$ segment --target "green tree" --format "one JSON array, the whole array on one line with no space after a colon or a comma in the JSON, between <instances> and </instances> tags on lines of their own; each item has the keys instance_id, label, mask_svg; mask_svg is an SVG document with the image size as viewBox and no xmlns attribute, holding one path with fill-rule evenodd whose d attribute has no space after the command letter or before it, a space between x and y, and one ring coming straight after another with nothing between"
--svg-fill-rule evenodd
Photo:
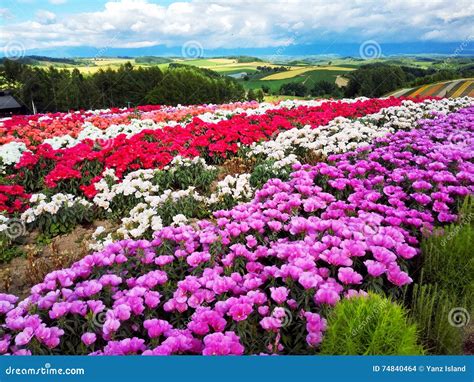
<instances>
[{"instance_id":1,"label":"green tree","mask_svg":"<svg viewBox=\"0 0 474 382\"><path fill-rule=\"evenodd\" d=\"M253 89L249 89L247 93L247 100L252 101L257 99L256 96L256 94L254 90Z\"/></svg>"}]
</instances>

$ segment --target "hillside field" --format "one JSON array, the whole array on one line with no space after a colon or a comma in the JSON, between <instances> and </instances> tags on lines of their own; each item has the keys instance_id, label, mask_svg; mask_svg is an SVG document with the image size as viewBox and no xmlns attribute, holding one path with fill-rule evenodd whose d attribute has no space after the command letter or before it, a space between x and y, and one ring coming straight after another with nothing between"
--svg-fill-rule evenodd
<instances>
[{"instance_id":1,"label":"hillside field","mask_svg":"<svg viewBox=\"0 0 474 382\"><path fill-rule=\"evenodd\" d=\"M474 78L469 78L465 79L460 79L449 81L424 85L408 89L402 89L390 94L397 97L413 97L420 96L447 97L452 98L469 96L470 97L474 97Z\"/></svg>"}]
</instances>

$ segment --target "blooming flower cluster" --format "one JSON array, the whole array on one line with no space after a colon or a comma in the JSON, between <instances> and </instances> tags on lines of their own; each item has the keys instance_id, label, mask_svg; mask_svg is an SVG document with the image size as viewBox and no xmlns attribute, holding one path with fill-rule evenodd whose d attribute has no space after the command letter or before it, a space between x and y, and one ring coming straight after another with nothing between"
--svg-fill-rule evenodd
<instances>
[{"instance_id":1,"label":"blooming flower cluster","mask_svg":"<svg viewBox=\"0 0 474 382\"><path fill-rule=\"evenodd\" d=\"M181 190L163 189L157 184L155 178L161 171L156 169L134 171L125 176L123 180L119 180L112 168L103 172L103 178L93 185L97 192L93 200L95 206L85 203L84 198L68 195L68 206L77 205L87 206L96 211L103 209L115 216L120 216L122 220L119 228L114 227L111 232L105 233L102 227L98 229L90 248L97 250L114 240L130 238L150 237L152 232L162 227L163 221L157 207L168 201L175 202L180 199L187 198L211 212L219 208L231 206L251 199L257 188L250 184L251 174L230 175L216 184L214 192L210 195L200 194L193 187ZM289 170L291 165L298 162L297 156L288 152L298 152L303 148L320 154L319 147L323 150L325 155L346 151L369 143L376 138L399 129L407 121L411 121L411 126L416 127L414 116L424 116L433 118L447 112L458 109L466 104L466 99L433 101L427 100L422 103L403 101L402 106L385 108L374 114L369 114L352 122L345 118L338 117L325 126L313 129L309 126L299 129L295 128L281 133L273 140L252 145L251 154L262 159L283 158L264 165L271 168L274 176L283 169ZM27 223L32 223L43 214L64 213L61 193L45 207L45 203L35 206L36 194L30 202L33 207L22 214L22 218ZM210 166L200 157L189 159L177 156L162 170L174 173L183 168L195 167L197 172L207 171L214 172L216 167ZM77 216L82 214L71 208L70 216L76 221ZM186 210L176 211L178 215L191 217ZM118 206L125 204L129 207L125 210ZM169 224L175 220L171 217L165 222Z\"/></svg>"},{"instance_id":2,"label":"blooming flower cluster","mask_svg":"<svg viewBox=\"0 0 474 382\"><path fill-rule=\"evenodd\" d=\"M17 115L0 120L0 145L15 141L24 143L28 146L34 146L48 139L59 137L67 137L74 139L78 137L84 129L91 126L101 130L105 130L114 125L127 125L142 120L146 120L157 123L162 123L170 121L185 121L195 116L201 115L205 118L209 118L213 114L237 113L260 106L256 101L250 102L240 102L218 105L197 105L172 107L155 105L140 106L136 108L115 108L98 110L80 111L65 113L54 113L30 115Z\"/></svg>"},{"instance_id":3,"label":"blooming flower cluster","mask_svg":"<svg viewBox=\"0 0 474 382\"><path fill-rule=\"evenodd\" d=\"M230 155L235 155L241 146L246 146L258 141L269 139L274 133L298 126L309 124L316 127L327 123L338 116L351 117L358 117L378 111L382 108L401 104L401 99L377 99L325 102L307 103L290 109L285 107L271 109L260 115L242 113L216 123L209 123L196 118L186 125L167 126L157 130L146 130L128 137L124 133L112 139L95 141L86 140L71 147L55 150L48 144L42 144L29 151L23 153L19 162L6 174L13 177L13 181L25 188L28 192L42 192L44 187L60 192L78 194L82 193L91 199L97 192L93 184L101 179L106 169L114 169L116 177L121 178L128 173L139 169L162 168L170 163L175 156L193 157L199 156L208 161L217 163Z\"/></svg>"},{"instance_id":4,"label":"blooming flower cluster","mask_svg":"<svg viewBox=\"0 0 474 382\"><path fill-rule=\"evenodd\" d=\"M398 288L411 282L412 259L419 254L419 240L422 233L431 231L435 224L454 221L458 199L474 192L474 106L438 118L419 121L419 128L387 135L353 151L328 156L327 161L312 165L295 163L289 180L270 179L250 202L214 212L214 221L202 220L190 225L183 222L159 229L150 240L121 240L87 256L68 268L52 272L40 283L34 286L27 298L19 302L15 296L0 294L0 316L3 320L0 338L0 354L22 354L67 353L103 355L141 354L146 355L190 354L218 355L259 354L312 354L323 339L327 324L324 318L326 310L340 300L362 294L373 285L386 288Z\"/></svg>"},{"instance_id":5,"label":"blooming flower cluster","mask_svg":"<svg viewBox=\"0 0 474 382\"><path fill-rule=\"evenodd\" d=\"M251 155L258 156L263 154L270 158L279 159L285 158L301 149L310 150L320 155L326 156L331 154L345 152L366 144L377 138L399 130L409 130L416 126L416 121L425 118L435 118L471 105L474 100L466 96L465 98L433 100L429 99L418 103L408 100L403 101L401 106L394 106L382 109L378 112L364 116L354 121L348 118L340 117L334 119L325 126L314 129L309 125L302 128L296 128L280 133L275 139L264 142L251 144Z\"/></svg>"}]
</instances>

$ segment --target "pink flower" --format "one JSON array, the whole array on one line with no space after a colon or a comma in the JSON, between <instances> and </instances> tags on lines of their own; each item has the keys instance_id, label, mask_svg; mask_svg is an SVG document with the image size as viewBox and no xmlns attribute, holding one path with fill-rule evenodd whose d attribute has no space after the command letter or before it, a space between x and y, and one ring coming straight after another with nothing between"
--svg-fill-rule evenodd
<instances>
[{"instance_id":1,"label":"pink flower","mask_svg":"<svg viewBox=\"0 0 474 382\"><path fill-rule=\"evenodd\" d=\"M383 263L371 260L367 260L363 262L365 263L364 264L367 268L368 273L373 277L377 277L386 272L386 267Z\"/></svg>"},{"instance_id":2,"label":"pink flower","mask_svg":"<svg viewBox=\"0 0 474 382\"><path fill-rule=\"evenodd\" d=\"M338 277L341 282L345 284L360 284L362 281L362 277L359 273L355 272L352 268L348 267L343 267L339 269L338 273Z\"/></svg>"},{"instance_id":3,"label":"pink flower","mask_svg":"<svg viewBox=\"0 0 474 382\"><path fill-rule=\"evenodd\" d=\"M404 244L398 244L396 247L397 254L402 257L406 259L410 259L414 257L417 253L416 249L408 245Z\"/></svg>"},{"instance_id":4,"label":"pink flower","mask_svg":"<svg viewBox=\"0 0 474 382\"><path fill-rule=\"evenodd\" d=\"M300 276L298 280L299 283L306 289L314 288L318 286L323 280L321 276L314 274L310 272L303 272Z\"/></svg>"},{"instance_id":5,"label":"pink flower","mask_svg":"<svg viewBox=\"0 0 474 382\"><path fill-rule=\"evenodd\" d=\"M22 346L28 344L32 338L34 334L34 330L30 327L27 327L21 332L16 335L15 340L15 344L19 346Z\"/></svg>"},{"instance_id":6,"label":"pink flower","mask_svg":"<svg viewBox=\"0 0 474 382\"><path fill-rule=\"evenodd\" d=\"M277 232L281 230L282 228L282 224L278 221L271 221L267 223L268 227L273 231Z\"/></svg>"},{"instance_id":7,"label":"pink flower","mask_svg":"<svg viewBox=\"0 0 474 382\"><path fill-rule=\"evenodd\" d=\"M215 333L207 335L203 340L204 344L204 348L202 352L203 355L242 355L244 352L244 348L240 342L240 338L233 332L228 332L224 333Z\"/></svg>"},{"instance_id":8,"label":"pink flower","mask_svg":"<svg viewBox=\"0 0 474 382\"><path fill-rule=\"evenodd\" d=\"M244 304L238 303L239 304L234 304L229 310L228 315L230 315L234 321L242 321L246 319L247 319L248 315L252 313L253 309L251 304L243 303Z\"/></svg>"},{"instance_id":9,"label":"pink flower","mask_svg":"<svg viewBox=\"0 0 474 382\"><path fill-rule=\"evenodd\" d=\"M54 303L50 311L49 312L49 317L52 319L56 319L61 317L68 313L70 308L71 304L66 302L57 302L59 303Z\"/></svg>"},{"instance_id":10,"label":"pink flower","mask_svg":"<svg viewBox=\"0 0 474 382\"><path fill-rule=\"evenodd\" d=\"M259 314L263 316L264 316L268 315L269 311L269 307L265 305L263 306L258 307L258 309L257 309Z\"/></svg>"},{"instance_id":11,"label":"pink flower","mask_svg":"<svg viewBox=\"0 0 474 382\"><path fill-rule=\"evenodd\" d=\"M287 300L289 292L287 288L286 287L282 287L274 288L276 287L271 287L270 289L271 293L271 297L276 303L281 304L283 303Z\"/></svg>"},{"instance_id":12,"label":"pink flower","mask_svg":"<svg viewBox=\"0 0 474 382\"><path fill-rule=\"evenodd\" d=\"M260 321L260 325L261 325L263 329L270 331L278 331L280 327L281 329L282 324L280 320L274 317L265 317Z\"/></svg>"},{"instance_id":13,"label":"pink flower","mask_svg":"<svg viewBox=\"0 0 474 382\"><path fill-rule=\"evenodd\" d=\"M332 306L336 304L340 299L340 296L334 289L327 287L318 290L315 295L314 299L316 303L323 304L327 304Z\"/></svg>"},{"instance_id":14,"label":"pink flower","mask_svg":"<svg viewBox=\"0 0 474 382\"><path fill-rule=\"evenodd\" d=\"M172 327L168 322L164 320L155 319L151 319L149 320L145 320L143 325L146 330L147 328L148 334L149 338L155 338L160 336L168 331L172 329Z\"/></svg>"},{"instance_id":15,"label":"pink flower","mask_svg":"<svg viewBox=\"0 0 474 382\"><path fill-rule=\"evenodd\" d=\"M395 270L389 270L388 272L388 276L387 276L389 281L398 286L402 286L411 283L413 280L409 277L407 273L399 270L397 269L393 269Z\"/></svg>"},{"instance_id":16,"label":"pink flower","mask_svg":"<svg viewBox=\"0 0 474 382\"><path fill-rule=\"evenodd\" d=\"M88 346L94 343L96 340L97 339L96 334L88 332L85 332L81 337L82 342L87 346Z\"/></svg>"},{"instance_id":17,"label":"pink flower","mask_svg":"<svg viewBox=\"0 0 474 382\"><path fill-rule=\"evenodd\" d=\"M156 308L160 302L161 296L159 292L155 291L149 291L145 293L145 304L150 308Z\"/></svg>"}]
</instances>

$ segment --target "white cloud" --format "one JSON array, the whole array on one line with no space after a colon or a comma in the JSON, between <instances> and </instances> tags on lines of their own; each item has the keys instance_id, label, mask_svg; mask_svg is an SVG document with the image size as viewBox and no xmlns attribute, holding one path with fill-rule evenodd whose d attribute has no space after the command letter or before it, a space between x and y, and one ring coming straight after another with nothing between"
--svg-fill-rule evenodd
<instances>
[{"instance_id":1,"label":"white cloud","mask_svg":"<svg viewBox=\"0 0 474 382\"><path fill-rule=\"evenodd\" d=\"M48 0L50 4L56 5L60 5L66 3L67 0Z\"/></svg>"},{"instance_id":2,"label":"white cloud","mask_svg":"<svg viewBox=\"0 0 474 382\"><path fill-rule=\"evenodd\" d=\"M468 36L473 34L474 2L467 0L450 1L446 0L432 1L393 0L381 2L373 0L350 2L343 0L277 0L266 2L260 0L212 1L197 0L190 2L175 2L165 6L143 0L108 1L102 9L95 12L57 15L47 11L38 11L35 20L20 22L7 22L1 29L0 41L19 40L27 49L63 46L88 46L101 47L109 41L111 47L139 47L161 44L168 46L181 46L185 41L198 40L205 49L245 47L275 47L297 44L324 42L360 42L371 39L381 42L430 41L462 41ZM57 4L65 0L48 0Z\"/></svg>"},{"instance_id":3,"label":"white cloud","mask_svg":"<svg viewBox=\"0 0 474 382\"><path fill-rule=\"evenodd\" d=\"M8 8L0 8L0 18L4 19L8 19L13 17L12 13L11 12Z\"/></svg>"},{"instance_id":4,"label":"white cloud","mask_svg":"<svg viewBox=\"0 0 474 382\"><path fill-rule=\"evenodd\" d=\"M44 10L38 10L36 13L36 20L43 24L48 23L48 24L55 21L56 19L56 15L52 12Z\"/></svg>"}]
</instances>

